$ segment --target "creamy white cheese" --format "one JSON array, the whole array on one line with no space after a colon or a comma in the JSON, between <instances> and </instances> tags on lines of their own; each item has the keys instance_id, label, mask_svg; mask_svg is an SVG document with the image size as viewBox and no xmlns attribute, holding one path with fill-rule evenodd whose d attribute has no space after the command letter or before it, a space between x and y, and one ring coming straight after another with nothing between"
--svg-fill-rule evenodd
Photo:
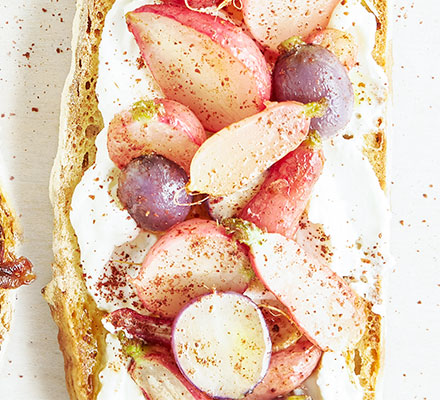
<instances>
[{"instance_id":1,"label":"creamy white cheese","mask_svg":"<svg viewBox=\"0 0 440 400\"><path fill-rule=\"evenodd\" d=\"M314 188L308 213L309 220L320 225L330 240L331 248L330 266L338 275L352 277L351 286L362 296L372 301L374 305L374 311L381 313L382 309L375 285L382 274L384 266L390 260L389 251L389 236L390 214L388 202L369 161L363 153L364 135L377 129L386 116L386 105L387 79L385 73L377 64L371 55L375 42L376 20L374 15L370 13L362 6L360 1L349 0L343 5L339 5L335 10L329 23L330 27L351 33L359 46L358 64L349 73L354 88L356 101L352 118L347 127L335 138L324 143L324 152L326 160L322 174ZM356 376L350 374L343 355L329 352L323 355L320 368L304 383L313 400L362 400L363 390Z\"/></svg>"},{"instance_id":2,"label":"creamy white cheese","mask_svg":"<svg viewBox=\"0 0 440 400\"><path fill-rule=\"evenodd\" d=\"M352 285L358 293L375 302L376 312L380 307L376 302L375 283L379 272L388 258L388 237L389 213L387 200L368 161L362 153L363 135L374 130L385 116L386 76L370 54L374 45L376 25L375 17L364 8L359 0L349 0L344 4L337 7L330 21L330 27L350 32L355 38L360 48L357 65L349 73L354 87L356 101L352 120L338 137L324 143L326 161L323 173L314 189L309 211L312 230L321 227L329 238L330 255L325 258L339 275L352 277ZM126 28L125 13L149 2L146 0L117 0L107 16L100 49L99 77L96 90L105 125L96 142L97 156L95 165L86 172L72 199L71 221L77 235L81 253L82 264L88 289L101 309L109 311L128 306L143 311L132 287L121 276L135 275L144 256L156 239L153 235L141 234L128 213L120 208L114 192L118 172L108 155L106 143L108 124L115 114L140 99L159 97L161 93L147 68L141 66L139 50L132 35ZM356 377L350 376L342 355L326 353L319 368L306 383L305 387L315 400L359 400L364 396ZM107 337L107 365L100 375L102 386L98 399L142 399L142 395L128 374L116 337L110 334ZM307 232L302 232L302 239L307 238Z\"/></svg>"},{"instance_id":3,"label":"creamy white cheese","mask_svg":"<svg viewBox=\"0 0 440 400\"><path fill-rule=\"evenodd\" d=\"M99 308L108 311L127 306L127 299L131 299L130 305L138 303L135 293L122 276L126 273L135 272L136 268L126 262L142 263L142 258L155 241L154 235L142 235L141 239L126 248L125 243L135 240L140 231L127 211L120 208L115 191L119 171L110 159L107 150L107 127L115 113L127 108L136 101L142 98L154 98L161 95L160 89L156 87L148 68L139 65L140 52L131 34L126 27L125 16L127 12L145 4L146 1L118 0L107 16L100 51L99 77L96 90L100 110L103 116L105 127L96 139L96 162L84 175L72 198L72 210L70 216L73 227L77 235L81 254L81 259L87 286ZM126 300L120 296L111 296L113 290L126 294ZM116 268L120 273L120 277L112 280L112 271ZM110 262L108 260L120 260L123 255L125 264Z\"/></svg>"},{"instance_id":4,"label":"creamy white cheese","mask_svg":"<svg viewBox=\"0 0 440 400\"><path fill-rule=\"evenodd\" d=\"M308 214L311 221L322 225L326 234L330 237L332 251L331 268L340 275L354 277L352 285L357 292L373 302L376 306L375 311L380 311L374 286L378 276L384 265L390 258L388 248L390 213L388 202L368 159L363 153L364 135L376 130L386 116L387 78L382 68L378 66L371 54L375 43L376 19L375 15L367 11L360 1L349 0L336 8L328 26L352 33L359 46L358 64L350 72L356 99L353 116L347 127L335 138L324 143L324 152L326 159L323 172L314 189Z\"/></svg>"},{"instance_id":5,"label":"creamy white cheese","mask_svg":"<svg viewBox=\"0 0 440 400\"><path fill-rule=\"evenodd\" d=\"M97 397L97 400L145 400L143 393L127 372L129 361L127 357L122 351L120 341L115 335L107 334L106 339L106 367L100 372L99 377L102 383L102 387Z\"/></svg>"},{"instance_id":6,"label":"creamy white cheese","mask_svg":"<svg viewBox=\"0 0 440 400\"><path fill-rule=\"evenodd\" d=\"M302 385L304 392L311 396L313 400L363 400L363 391L356 376L353 376L347 367L344 356L341 354L330 352L322 354L321 365L314 372L308 380Z\"/></svg>"}]
</instances>

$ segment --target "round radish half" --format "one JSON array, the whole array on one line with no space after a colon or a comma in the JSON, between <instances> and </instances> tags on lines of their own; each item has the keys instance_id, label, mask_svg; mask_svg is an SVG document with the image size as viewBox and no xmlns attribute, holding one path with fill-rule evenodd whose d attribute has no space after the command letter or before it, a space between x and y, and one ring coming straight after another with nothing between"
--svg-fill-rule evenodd
<instances>
[{"instance_id":1,"label":"round radish half","mask_svg":"<svg viewBox=\"0 0 440 400\"><path fill-rule=\"evenodd\" d=\"M216 292L201 297L191 303L182 310L175 320L172 335L172 348L177 363L183 374L198 388L212 397L217 398L239 399L249 392L263 379L267 372L271 355L271 342L268 329L263 316L257 305L245 296L233 292L221 293Z\"/></svg>"}]
</instances>

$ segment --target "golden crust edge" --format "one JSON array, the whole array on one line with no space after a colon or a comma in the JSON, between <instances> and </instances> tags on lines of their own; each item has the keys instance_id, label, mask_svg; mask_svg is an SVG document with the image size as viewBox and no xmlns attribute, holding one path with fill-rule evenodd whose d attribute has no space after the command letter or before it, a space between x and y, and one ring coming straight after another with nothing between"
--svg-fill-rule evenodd
<instances>
[{"instance_id":1,"label":"golden crust edge","mask_svg":"<svg viewBox=\"0 0 440 400\"><path fill-rule=\"evenodd\" d=\"M103 126L95 95L98 58L98 48L105 17L115 0L78 0L73 30L72 49L73 53L71 70L66 82L62 98L59 146L51 177L50 189L51 199L54 209L54 229L53 246L54 250L53 279L42 292L48 302L54 319L59 328L59 343L64 357L67 388L71 399L95 399L99 389L98 373L103 367L105 348L105 332L100 321L102 316L88 292L83 281L78 246L75 234L69 220L70 202L74 189L85 171L94 161L95 153L94 140ZM366 310L370 323L366 333L357 347L346 354L348 363L353 372L356 372L366 393L363 400L374 400L374 392L383 360L382 318L372 312L371 305L367 304ZM383 190L386 186L386 139L384 129L365 136L365 151ZM374 0L381 26L376 33L376 46L373 53L377 62L387 71L388 64L387 23L387 0ZM359 354L363 354L364 366L359 368Z\"/></svg>"},{"instance_id":2,"label":"golden crust edge","mask_svg":"<svg viewBox=\"0 0 440 400\"><path fill-rule=\"evenodd\" d=\"M53 275L51 282L43 289L43 295L49 304L53 318L59 329L58 340L64 359L67 390L71 399L95 399L100 388L98 376L103 364L105 333L101 323L102 314L87 291L82 275L78 245L75 234L69 220L70 204L74 189L85 171L94 162L95 154L94 139L103 126L102 118L97 108L95 90L98 62L98 49L105 16L115 0L78 0L72 35L72 50L73 54L71 69L64 88L61 104L59 148L52 172L49 191L54 210L53 250L54 250Z\"/></svg>"},{"instance_id":3,"label":"golden crust edge","mask_svg":"<svg viewBox=\"0 0 440 400\"><path fill-rule=\"evenodd\" d=\"M9 204L8 200L2 190L0 188L0 227L3 231L4 239L4 247L5 251L4 256L6 261L11 261L15 259L15 248L18 241L18 228L15 215ZM0 289L0 351L8 333L9 333L11 326L11 322L13 314L13 309L14 291L9 289Z\"/></svg>"}]
</instances>

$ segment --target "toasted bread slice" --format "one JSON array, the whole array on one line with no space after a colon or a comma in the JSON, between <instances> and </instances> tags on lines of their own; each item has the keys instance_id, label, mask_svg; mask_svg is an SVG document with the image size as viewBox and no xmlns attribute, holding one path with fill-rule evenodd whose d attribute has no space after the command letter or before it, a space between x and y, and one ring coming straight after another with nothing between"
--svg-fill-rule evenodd
<instances>
[{"instance_id":1,"label":"toasted bread slice","mask_svg":"<svg viewBox=\"0 0 440 400\"><path fill-rule=\"evenodd\" d=\"M80 262L80 250L69 217L72 196L75 188L86 170L94 163L96 150L94 144L95 138L103 127L102 117L99 111L95 90L98 71L98 54L105 17L115 0L79 0L73 30L73 57L71 70L64 89L60 122L60 133L58 153L52 173L51 186L51 199L54 209L54 231L53 246L54 250L53 279L44 290L44 295L50 306L53 317L59 328L59 343L64 356L67 386L71 399L95 399L100 389L99 374L104 365L105 343L106 332L101 323L103 315L87 291ZM365 399L374 399L377 381L382 359L382 318L371 311L371 305L367 304L369 325L364 337L356 349L345 354L353 371L358 375L365 392ZM380 130L365 136L365 151L381 185L385 190L386 166L386 139L384 130ZM378 25L374 58L386 71L387 65L387 9L386 0L373 0L378 13L377 17Z\"/></svg>"}]
</instances>

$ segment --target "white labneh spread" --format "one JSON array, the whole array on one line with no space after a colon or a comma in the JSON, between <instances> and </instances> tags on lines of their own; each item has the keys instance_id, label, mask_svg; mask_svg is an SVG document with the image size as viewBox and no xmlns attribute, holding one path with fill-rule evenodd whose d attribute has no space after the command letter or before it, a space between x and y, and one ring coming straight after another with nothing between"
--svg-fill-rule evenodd
<instances>
[{"instance_id":1,"label":"white labneh spread","mask_svg":"<svg viewBox=\"0 0 440 400\"><path fill-rule=\"evenodd\" d=\"M355 92L355 105L351 122L338 136L324 143L325 164L323 172L313 191L308 216L310 221L304 230L299 232L299 242L305 244L317 229L325 232L330 250L326 252L326 260L337 274L348 278L351 285L360 295L373 302L375 312L382 313L375 284L388 258L389 218L388 203L369 162L363 153L364 135L377 129L385 118L386 76L371 55L375 40L376 23L375 16L365 9L360 0L347 0L344 5L338 5L333 14L329 26L352 34L359 46L358 64L349 73ZM127 275L135 276L144 256L157 239L154 235L141 232L127 212L121 208L115 193L119 171L110 159L107 150L107 127L115 113L130 107L135 101L162 96L147 67L140 63L140 53L133 36L126 27L125 13L148 3L148 0L117 0L107 15L99 52L99 74L96 91L105 127L96 140L97 153L96 162L84 175L74 194L72 201L71 221L77 236L81 252L81 260L87 287L100 309L110 312L123 307L129 307L145 313L135 292L126 279ZM356 376L351 375L341 354L325 353L321 365L304 384L304 389L315 400L362 400L363 392ZM114 335L107 334L107 363L100 375L102 386L98 399L145 399L142 393L127 373L127 362Z\"/></svg>"}]
</instances>

